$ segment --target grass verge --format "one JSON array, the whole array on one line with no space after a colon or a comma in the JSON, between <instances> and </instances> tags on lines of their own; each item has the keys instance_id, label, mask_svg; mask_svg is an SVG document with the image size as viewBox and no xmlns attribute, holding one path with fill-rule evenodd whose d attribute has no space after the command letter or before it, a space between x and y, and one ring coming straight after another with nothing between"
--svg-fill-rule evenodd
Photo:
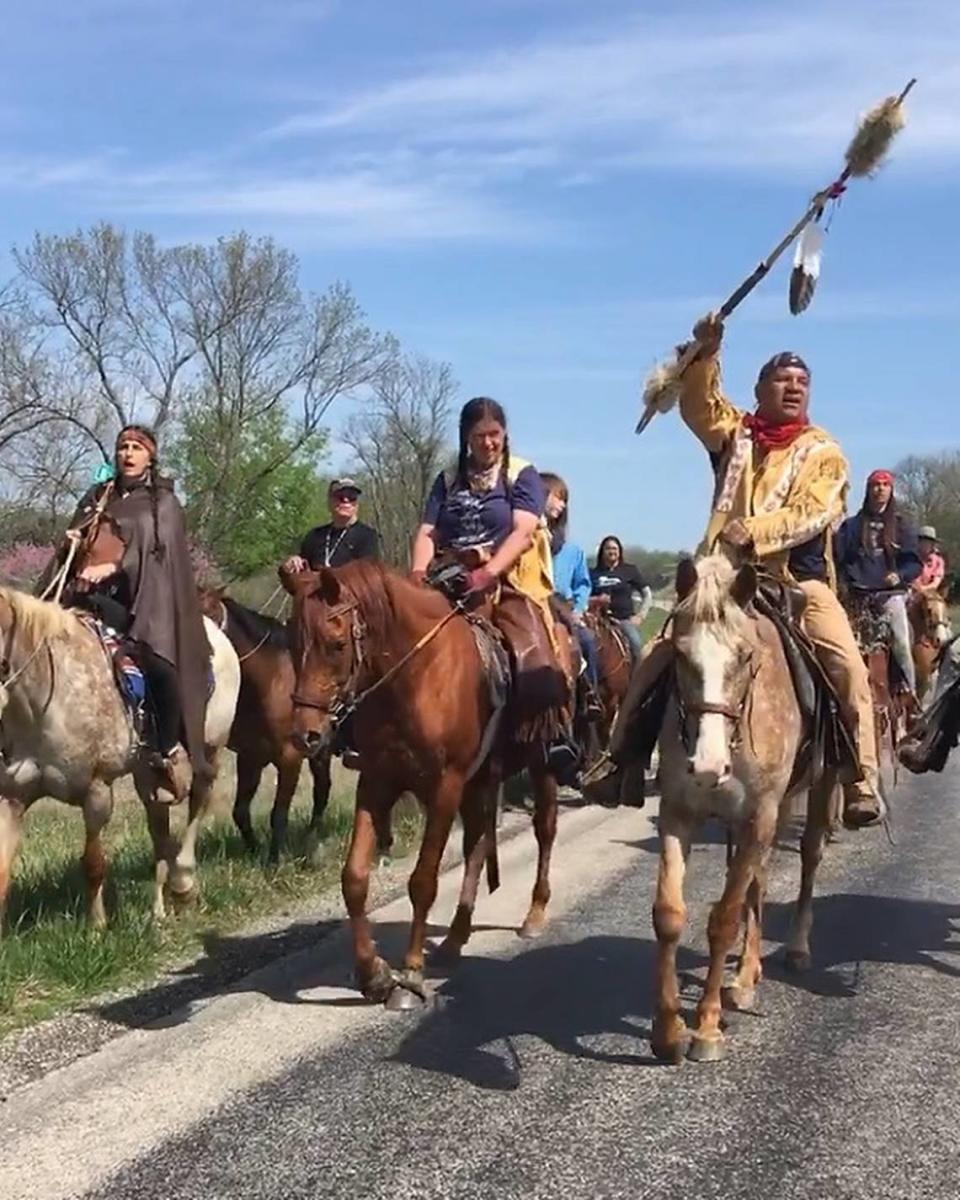
<instances>
[{"instance_id":1,"label":"grass verge","mask_svg":"<svg viewBox=\"0 0 960 1200\"><path fill-rule=\"evenodd\" d=\"M107 895L108 928L96 933L85 925L83 880L78 861L84 835L81 813L51 801L40 802L28 812L8 907L7 929L0 945L0 1037L18 1028L84 1004L94 997L150 982L169 969L201 956L212 935L228 934L269 915L286 915L337 883L352 820L353 777L346 773L336 776L319 849L308 858L307 829L310 812L306 771L292 811L287 852L278 868L267 869L263 859L250 857L235 831L229 813L233 779L220 780L212 813L202 833L198 854L201 895L198 906L157 925L150 916L153 858L140 802L119 787L117 808L104 836L109 864ZM395 854L405 854L416 838L420 820L414 804L404 801L395 809ZM273 787L272 772L255 799L253 813L261 843L266 846Z\"/></svg>"}]
</instances>

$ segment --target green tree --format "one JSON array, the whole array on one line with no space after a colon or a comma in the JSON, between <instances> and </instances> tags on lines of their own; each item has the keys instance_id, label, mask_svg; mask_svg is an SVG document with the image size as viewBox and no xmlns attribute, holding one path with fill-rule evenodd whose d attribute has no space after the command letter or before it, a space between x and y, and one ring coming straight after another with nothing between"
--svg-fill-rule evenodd
<instances>
[{"instance_id":1,"label":"green tree","mask_svg":"<svg viewBox=\"0 0 960 1200\"><path fill-rule=\"evenodd\" d=\"M223 447L217 409L194 406L182 423L180 434L169 457L185 500L190 530L228 576L242 579L279 562L295 547L305 530L315 523L323 502L325 484L317 469L325 454L326 434L320 430L304 440L301 431L292 429L282 407L271 408L232 430L229 455Z\"/></svg>"}]
</instances>

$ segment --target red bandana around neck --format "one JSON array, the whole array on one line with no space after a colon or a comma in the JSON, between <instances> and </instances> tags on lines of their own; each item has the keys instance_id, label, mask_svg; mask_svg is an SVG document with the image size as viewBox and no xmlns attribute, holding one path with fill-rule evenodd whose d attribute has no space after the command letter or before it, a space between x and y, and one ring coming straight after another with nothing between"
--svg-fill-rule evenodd
<instances>
[{"instance_id":1,"label":"red bandana around neck","mask_svg":"<svg viewBox=\"0 0 960 1200\"><path fill-rule=\"evenodd\" d=\"M755 414L746 414L743 423L754 443L764 452L787 448L810 426L807 417L802 420L780 424L775 424Z\"/></svg>"}]
</instances>

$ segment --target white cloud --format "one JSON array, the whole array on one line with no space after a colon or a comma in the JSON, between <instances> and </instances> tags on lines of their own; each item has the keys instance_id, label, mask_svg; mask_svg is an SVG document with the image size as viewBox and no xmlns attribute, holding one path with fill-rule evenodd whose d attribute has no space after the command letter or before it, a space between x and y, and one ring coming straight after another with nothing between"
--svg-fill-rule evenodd
<instances>
[{"instance_id":1,"label":"white cloud","mask_svg":"<svg viewBox=\"0 0 960 1200\"><path fill-rule=\"evenodd\" d=\"M919 74L910 132L897 152L913 159L956 161L960 154L960 73L955 54L960 17L953 0L930 0L909 5L859 3L738 13L724 8L693 23L686 7L676 6L673 17L653 16L597 31L576 32L444 65L286 118L267 131L271 139L352 137L401 142L429 160L458 146L462 155L512 147L586 170L593 163L624 169L688 166L771 171L788 163L836 161L860 109Z\"/></svg>"}]
</instances>

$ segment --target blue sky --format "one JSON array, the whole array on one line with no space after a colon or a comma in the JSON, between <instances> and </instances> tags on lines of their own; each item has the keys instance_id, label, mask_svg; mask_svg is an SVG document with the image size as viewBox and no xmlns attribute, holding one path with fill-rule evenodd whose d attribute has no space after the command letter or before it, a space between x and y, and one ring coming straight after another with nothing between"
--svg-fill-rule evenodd
<instances>
[{"instance_id":1,"label":"blue sky","mask_svg":"<svg viewBox=\"0 0 960 1200\"><path fill-rule=\"evenodd\" d=\"M852 185L832 225L818 296L803 318L787 315L785 266L751 297L729 325L726 359L727 391L746 403L759 363L778 348L796 348L812 366L814 416L839 436L852 462L856 492L868 468L956 443L954 346L960 314L960 259L955 221L960 199L960 7L955 0L725 3L529 0L38 0L7 8L0 48L0 197L7 243L109 219L174 240L204 238L241 228L272 235L299 253L305 284L320 290L337 277L350 281L374 325L394 331L410 348L452 362L465 397L485 392L506 403L516 451L569 478L575 535L590 547L607 531L650 546L691 546L703 528L710 487L705 457L674 416L660 418L641 440L632 436L645 372L748 272L838 168L857 114L916 74L908 127L878 180Z\"/></svg>"}]
</instances>

